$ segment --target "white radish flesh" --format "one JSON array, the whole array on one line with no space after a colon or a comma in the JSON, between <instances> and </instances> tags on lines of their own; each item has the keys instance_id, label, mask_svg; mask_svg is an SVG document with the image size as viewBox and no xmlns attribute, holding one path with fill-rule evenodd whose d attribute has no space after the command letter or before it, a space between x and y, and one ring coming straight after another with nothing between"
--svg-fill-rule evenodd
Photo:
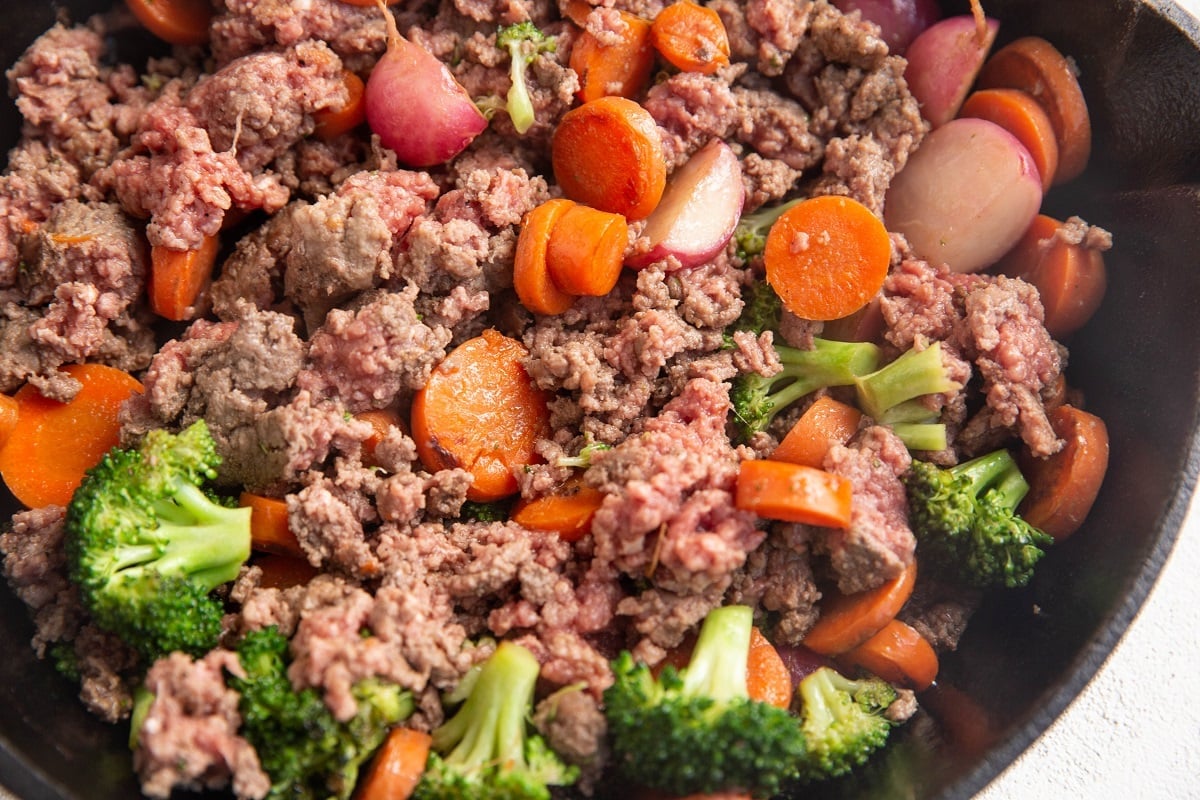
<instances>
[{"instance_id":1,"label":"white radish flesh","mask_svg":"<svg viewBox=\"0 0 1200 800\"><path fill-rule=\"evenodd\" d=\"M997 20L987 19L982 34L977 19L969 14L941 20L920 33L910 44L905 55L907 63L904 76L912 95L919 103L922 115L935 129L955 117L983 64L997 35L999 24Z\"/></svg>"},{"instance_id":2,"label":"white radish flesh","mask_svg":"<svg viewBox=\"0 0 1200 800\"><path fill-rule=\"evenodd\" d=\"M904 234L916 255L932 263L944 263L957 273L975 272L991 265L1004 255L1021 237L1038 212L1043 194L1039 173L1029 153L1014 136L993 123L982 119L962 118L950 122L929 134L893 181L886 195L884 217L888 230Z\"/></svg>"},{"instance_id":3,"label":"white radish flesh","mask_svg":"<svg viewBox=\"0 0 1200 800\"><path fill-rule=\"evenodd\" d=\"M649 216L635 251L625 259L628 266L638 269L672 256L681 267L695 266L709 261L725 247L734 232L744 203L744 190L739 159L724 141L713 140L698 151L671 175L659 204Z\"/></svg>"},{"instance_id":4,"label":"white radish flesh","mask_svg":"<svg viewBox=\"0 0 1200 800\"><path fill-rule=\"evenodd\" d=\"M384 145L394 151L401 162L410 167L428 167L446 162L466 148L489 124L464 88L441 61L423 48L399 35L393 15L384 8L388 29L387 51L374 67L366 84L364 99L368 124Z\"/></svg>"},{"instance_id":5,"label":"white radish flesh","mask_svg":"<svg viewBox=\"0 0 1200 800\"><path fill-rule=\"evenodd\" d=\"M880 27L882 37L892 53L902 55L916 36L939 19L941 15L936 0L834 0L834 5L845 14L859 11L863 19L873 22Z\"/></svg>"}]
</instances>

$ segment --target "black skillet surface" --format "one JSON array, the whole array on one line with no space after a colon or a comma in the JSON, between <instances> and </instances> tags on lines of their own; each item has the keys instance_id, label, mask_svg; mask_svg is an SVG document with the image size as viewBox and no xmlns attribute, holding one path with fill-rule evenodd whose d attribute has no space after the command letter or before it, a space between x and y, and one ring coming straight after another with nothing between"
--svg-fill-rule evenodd
<instances>
[{"instance_id":1,"label":"black skillet surface","mask_svg":"<svg viewBox=\"0 0 1200 800\"><path fill-rule=\"evenodd\" d=\"M802 793L805 798L967 798L982 788L1047 728L1092 677L1137 612L1175 541L1200 469L1200 268L1200 132L1200 28L1174 4L1160 0L986 0L987 11L1002 20L1001 43L1029 32L1043 35L1077 60L1097 133L1091 168L1085 177L1048 195L1045 208L1059 217L1077 214L1114 232L1117 245L1108 258L1110 285L1105 303L1093 321L1069 343L1071 380L1086 391L1087 406L1106 420L1112 440L1112 460L1105 488L1083 531L1051 550L1030 588L989 598L955 654L944 659L938 689L924 700L928 710L903 729L890 748L857 777ZM24 800L90 800L138 796L123 729L107 726L86 714L71 687L35 658L27 643L33 633L23 606L4 587L0 589L0 781ZM8 33L0 42L0 62L7 66L65 8L76 21L109 5L107 0L13 2L4 5ZM10 101L0 106L4 148L16 142L18 120ZM0 496L3 518L15 508L10 496Z\"/></svg>"}]
</instances>

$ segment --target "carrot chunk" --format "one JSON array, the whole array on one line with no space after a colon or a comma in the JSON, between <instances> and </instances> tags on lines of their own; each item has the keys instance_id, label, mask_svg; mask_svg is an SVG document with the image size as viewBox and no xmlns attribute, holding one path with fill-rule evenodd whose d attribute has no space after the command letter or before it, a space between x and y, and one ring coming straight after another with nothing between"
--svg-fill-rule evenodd
<instances>
[{"instance_id":1,"label":"carrot chunk","mask_svg":"<svg viewBox=\"0 0 1200 800\"><path fill-rule=\"evenodd\" d=\"M565 542L576 542L590 532L592 520L604 499L605 494L596 489L574 482L560 492L517 503L510 516L511 521L533 530L557 533Z\"/></svg>"},{"instance_id":2,"label":"carrot chunk","mask_svg":"<svg viewBox=\"0 0 1200 800\"><path fill-rule=\"evenodd\" d=\"M157 246L151 247L151 272L149 284L149 294L151 309L160 316L171 321L182 321L194 318L202 311L199 307L201 299L211 282L220 243L219 236L206 236L198 249L183 251Z\"/></svg>"},{"instance_id":3,"label":"carrot chunk","mask_svg":"<svg viewBox=\"0 0 1200 800\"><path fill-rule=\"evenodd\" d=\"M425 770L433 739L429 733L405 727L395 727L389 733L387 738L372 760L369 770L356 790L355 800L405 800L412 796Z\"/></svg>"},{"instance_id":4,"label":"carrot chunk","mask_svg":"<svg viewBox=\"0 0 1200 800\"><path fill-rule=\"evenodd\" d=\"M747 690L751 699L777 706L785 709L790 707L794 689L790 671L777 650L758 627L753 627L751 633L750 647L747 660Z\"/></svg>"},{"instance_id":5,"label":"carrot chunk","mask_svg":"<svg viewBox=\"0 0 1200 800\"><path fill-rule=\"evenodd\" d=\"M822 655L836 655L853 649L874 635L896 616L912 594L918 572L915 560L898 576L873 589L852 594L827 592L821 603L819 618L806 635L803 644L811 650Z\"/></svg>"},{"instance_id":6,"label":"carrot chunk","mask_svg":"<svg viewBox=\"0 0 1200 800\"><path fill-rule=\"evenodd\" d=\"M411 412L411 429L421 461L429 471L462 467L475 479L467 494L468 499L485 502L500 499L518 491L515 471L534 462L536 440L546 432L549 423L548 396L534 385L524 366L528 353L520 343L491 329L455 348L433 371L427 384L414 395Z\"/></svg>"},{"instance_id":7,"label":"carrot chunk","mask_svg":"<svg viewBox=\"0 0 1200 800\"><path fill-rule=\"evenodd\" d=\"M253 550L303 558L305 555L289 525L287 504L282 500L244 491L239 495L239 506L251 508L251 537Z\"/></svg>"},{"instance_id":8,"label":"carrot chunk","mask_svg":"<svg viewBox=\"0 0 1200 800\"><path fill-rule=\"evenodd\" d=\"M552 233L558 222L568 210L576 206L573 201L562 198L554 198L543 203L526 213L521 224L513 266L513 285L519 300L529 311L541 315L555 315L563 313L573 305L576 295L563 290L551 277L547 260Z\"/></svg>"},{"instance_id":9,"label":"carrot chunk","mask_svg":"<svg viewBox=\"0 0 1200 800\"><path fill-rule=\"evenodd\" d=\"M883 222L864 205L848 197L828 195L811 198L791 207L776 220L768 234L763 255L768 282L780 297L784 307L801 318L812 320L832 320L847 316L866 305L879 291L887 274L891 257L891 241Z\"/></svg>"},{"instance_id":10,"label":"carrot chunk","mask_svg":"<svg viewBox=\"0 0 1200 800\"><path fill-rule=\"evenodd\" d=\"M1073 533L1082 525L1097 497L1106 473L1109 459L1109 439L1106 426L1102 419L1077 407L1063 404L1049 412L1048 418L1056 435L1066 441L1061 451L1044 458L1035 458L1023 453L1021 471L1031 486L1019 509L1021 516L1028 522L1060 541Z\"/></svg>"},{"instance_id":11,"label":"carrot chunk","mask_svg":"<svg viewBox=\"0 0 1200 800\"><path fill-rule=\"evenodd\" d=\"M576 95L580 101L585 103L611 94L634 99L647 86L654 67L655 53L650 36L651 22L625 11L619 11L621 26L602 41L586 29L574 43L569 59L569 65L579 76L580 87Z\"/></svg>"},{"instance_id":12,"label":"carrot chunk","mask_svg":"<svg viewBox=\"0 0 1200 800\"><path fill-rule=\"evenodd\" d=\"M70 402L64 403L44 397L32 384L25 384L14 396L18 406L16 425L0 454L0 475L16 499L30 509L50 505L67 505L87 470L95 466L108 451L119 444L119 409L126 399L143 391L140 382L121 370L101 364L90 363L65 366L62 370L80 383L82 388Z\"/></svg>"},{"instance_id":13,"label":"carrot chunk","mask_svg":"<svg viewBox=\"0 0 1200 800\"><path fill-rule=\"evenodd\" d=\"M772 459L821 469L825 456L833 445L847 443L857 430L862 414L857 408L823 395L814 401L783 438L771 455Z\"/></svg>"},{"instance_id":14,"label":"carrot chunk","mask_svg":"<svg viewBox=\"0 0 1200 800\"><path fill-rule=\"evenodd\" d=\"M797 464L765 459L746 460L740 464L735 489L735 504L739 509L751 511L765 518L831 527L847 527L851 514L851 485L845 478L822 470Z\"/></svg>"},{"instance_id":15,"label":"carrot chunk","mask_svg":"<svg viewBox=\"0 0 1200 800\"><path fill-rule=\"evenodd\" d=\"M189 46L205 44L209 38L209 28L212 16L212 7L208 0L126 0L129 9L142 25L159 38L171 44Z\"/></svg>"},{"instance_id":16,"label":"carrot chunk","mask_svg":"<svg viewBox=\"0 0 1200 800\"><path fill-rule=\"evenodd\" d=\"M567 293L586 296L605 296L614 289L621 274L625 251L628 245L628 225L621 215L576 204L566 210L556 223L549 240L546 255L547 269L554 284Z\"/></svg>"},{"instance_id":17,"label":"carrot chunk","mask_svg":"<svg viewBox=\"0 0 1200 800\"><path fill-rule=\"evenodd\" d=\"M19 416L19 404L15 398L4 394L0 394L0 450L2 450L16 428Z\"/></svg>"},{"instance_id":18,"label":"carrot chunk","mask_svg":"<svg viewBox=\"0 0 1200 800\"><path fill-rule=\"evenodd\" d=\"M938 673L939 665L936 653L926 639L912 627L897 619L893 619L871 638L842 656L840 660L849 665L861 668L885 680L920 691L932 685Z\"/></svg>"},{"instance_id":19,"label":"carrot chunk","mask_svg":"<svg viewBox=\"0 0 1200 800\"><path fill-rule=\"evenodd\" d=\"M315 134L324 141L329 142L346 133L351 131L366 121L365 84L361 77L346 69L343 73L343 84L347 91L348 98L345 104L336 109L322 109L314 114L316 125Z\"/></svg>"},{"instance_id":20,"label":"carrot chunk","mask_svg":"<svg viewBox=\"0 0 1200 800\"><path fill-rule=\"evenodd\" d=\"M662 196L666 180L666 167L661 138L653 117L638 104L624 97L606 96L584 103L564 115L554 133L551 149L552 166L556 179L567 197L594 208L619 214L632 221L643 219L654 210Z\"/></svg>"},{"instance_id":21,"label":"carrot chunk","mask_svg":"<svg viewBox=\"0 0 1200 800\"><path fill-rule=\"evenodd\" d=\"M689 0L677 0L659 12L652 23L651 36L654 48L671 64L682 71L711 75L721 67L730 64L730 42L725 26L717 12L712 9Z\"/></svg>"}]
</instances>

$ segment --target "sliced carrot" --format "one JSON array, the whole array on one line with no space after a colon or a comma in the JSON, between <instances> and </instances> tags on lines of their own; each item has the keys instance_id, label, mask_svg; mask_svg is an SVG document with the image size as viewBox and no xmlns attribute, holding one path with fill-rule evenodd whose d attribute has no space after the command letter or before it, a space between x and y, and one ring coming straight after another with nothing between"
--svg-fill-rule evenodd
<instances>
[{"instance_id":1,"label":"sliced carrot","mask_svg":"<svg viewBox=\"0 0 1200 800\"><path fill-rule=\"evenodd\" d=\"M171 44L189 46L205 44L209 38L209 27L212 16L212 6L208 0L126 0L128 7L141 24L157 37Z\"/></svg>"},{"instance_id":2,"label":"sliced carrot","mask_svg":"<svg viewBox=\"0 0 1200 800\"><path fill-rule=\"evenodd\" d=\"M580 86L576 96L583 103L605 96L614 95L632 98L641 93L649 82L655 64L655 52L651 40L651 23L645 19L625 11L618 11L622 25L618 30L608 31L604 41L586 30L575 40L569 59L569 65L578 75Z\"/></svg>"},{"instance_id":3,"label":"sliced carrot","mask_svg":"<svg viewBox=\"0 0 1200 800\"><path fill-rule=\"evenodd\" d=\"M937 655L927 640L917 630L897 619L893 619L872 637L841 657L840 661L850 666L861 668L887 681L919 691L930 687L936 678L939 668Z\"/></svg>"},{"instance_id":4,"label":"sliced carrot","mask_svg":"<svg viewBox=\"0 0 1200 800\"><path fill-rule=\"evenodd\" d=\"M368 772L355 791L355 800L406 800L411 797L425 770L431 747L431 734L406 727L395 727L389 732L388 736L374 757Z\"/></svg>"},{"instance_id":5,"label":"sliced carrot","mask_svg":"<svg viewBox=\"0 0 1200 800\"><path fill-rule=\"evenodd\" d=\"M585 27L589 15L596 6L584 0L559 0L558 4L562 16L581 28Z\"/></svg>"},{"instance_id":6,"label":"sliced carrot","mask_svg":"<svg viewBox=\"0 0 1200 800\"><path fill-rule=\"evenodd\" d=\"M1053 125L1047 113L1032 95L1019 89L995 88L975 91L966 98L959 112L959 116L984 119L993 122L1011 133L1027 149L1039 171L1044 189L1050 188L1057 170L1059 158L1058 146Z\"/></svg>"},{"instance_id":7,"label":"sliced carrot","mask_svg":"<svg viewBox=\"0 0 1200 800\"><path fill-rule=\"evenodd\" d=\"M816 399L795 423L771 454L772 459L821 469L826 455L834 444L845 444L857 430L862 414L858 409L827 396Z\"/></svg>"},{"instance_id":8,"label":"sliced carrot","mask_svg":"<svg viewBox=\"0 0 1200 800\"><path fill-rule=\"evenodd\" d=\"M614 289L621 273L625 251L628 245L628 226L624 216L577 204L566 210L556 223L550 237L546 254L546 262L551 280L562 290L571 294L587 296L605 296Z\"/></svg>"},{"instance_id":9,"label":"sliced carrot","mask_svg":"<svg viewBox=\"0 0 1200 800\"><path fill-rule=\"evenodd\" d=\"M375 7L379 4L379 0L339 0L342 2L349 5L364 7ZM392 6L401 0L383 0L383 4L386 6Z\"/></svg>"},{"instance_id":10,"label":"sliced carrot","mask_svg":"<svg viewBox=\"0 0 1200 800\"><path fill-rule=\"evenodd\" d=\"M2 450L17 426L19 415L19 404L15 398L4 394L0 394L0 450Z\"/></svg>"},{"instance_id":11,"label":"sliced carrot","mask_svg":"<svg viewBox=\"0 0 1200 800\"><path fill-rule=\"evenodd\" d=\"M1025 453L1021 459L1022 472L1030 485L1030 490L1019 509L1020 515L1029 523L1039 528L1059 541L1072 534L1082 525L1097 497L1106 473L1109 459L1109 439L1105 423L1097 416L1071 405L1063 404L1049 412L1048 417L1054 432L1066 442L1060 451L1045 458L1034 458Z\"/></svg>"},{"instance_id":12,"label":"sliced carrot","mask_svg":"<svg viewBox=\"0 0 1200 800\"><path fill-rule=\"evenodd\" d=\"M366 120L365 91L365 83L355 72L343 70L343 84L347 91L348 98L345 104L336 109L323 109L313 114L316 122L315 134L324 141L328 142L356 128Z\"/></svg>"},{"instance_id":13,"label":"sliced carrot","mask_svg":"<svg viewBox=\"0 0 1200 800\"><path fill-rule=\"evenodd\" d=\"M786 709L790 707L793 695L793 687L791 673L775 647L756 625L752 630L747 665L747 687L749 695L752 699Z\"/></svg>"},{"instance_id":14,"label":"sliced carrot","mask_svg":"<svg viewBox=\"0 0 1200 800\"><path fill-rule=\"evenodd\" d=\"M1091 318L1101 303L1107 288L1107 271L1102 251L1067 241L1055 235L1064 223L1046 215L1038 215L1015 247L995 267L996 271L1009 276L1022 278L1038 288L1044 310L1044 326L1056 338L1065 338L1079 329Z\"/></svg>"},{"instance_id":15,"label":"sliced carrot","mask_svg":"<svg viewBox=\"0 0 1200 800\"><path fill-rule=\"evenodd\" d=\"M534 462L536 440L549 429L548 395L534 385L524 366L529 352L518 342L490 329L456 347L433 371L426 385L414 395L411 413L411 429L421 461L429 471L461 467L472 474L474 481L467 493L468 499L487 502L509 496L519 489L514 472Z\"/></svg>"},{"instance_id":16,"label":"sliced carrot","mask_svg":"<svg viewBox=\"0 0 1200 800\"><path fill-rule=\"evenodd\" d=\"M651 36L654 47L664 59L682 71L711 75L721 67L730 64L730 42L725 26L717 12L709 7L699 5L691 0L677 0L657 14L652 23Z\"/></svg>"},{"instance_id":17,"label":"sliced carrot","mask_svg":"<svg viewBox=\"0 0 1200 800\"><path fill-rule=\"evenodd\" d=\"M259 585L265 588L285 589L306 584L321 572L305 558L277 553L262 553L254 557L253 564L262 570Z\"/></svg>"},{"instance_id":18,"label":"sliced carrot","mask_svg":"<svg viewBox=\"0 0 1200 800\"><path fill-rule=\"evenodd\" d=\"M564 541L575 542L590 532L592 520L604 499L605 494L594 488L583 485L577 481L573 481L562 492L546 495L527 501L519 501L514 507L510 515L511 521L531 530L557 533Z\"/></svg>"},{"instance_id":19,"label":"sliced carrot","mask_svg":"<svg viewBox=\"0 0 1200 800\"><path fill-rule=\"evenodd\" d=\"M206 236L198 249L183 251L157 246L151 247L151 273L149 285L150 308L160 316L171 321L181 321L193 318L199 313L198 303L211 282L220 243L219 236Z\"/></svg>"},{"instance_id":20,"label":"sliced carrot","mask_svg":"<svg viewBox=\"0 0 1200 800\"><path fill-rule=\"evenodd\" d=\"M826 592L821 602L819 618L806 635L803 644L816 653L829 656L841 654L853 649L877 633L896 615L911 596L917 575L916 561L910 563L900 575L873 589L853 594L840 594L836 589Z\"/></svg>"},{"instance_id":21,"label":"sliced carrot","mask_svg":"<svg viewBox=\"0 0 1200 800\"><path fill-rule=\"evenodd\" d=\"M765 518L822 526L843 528L849 525L851 513L851 484L847 479L820 469L768 459L745 460L740 464L735 489L735 504L739 509L751 511Z\"/></svg>"},{"instance_id":22,"label":"sliced carrot","mask_svg":"<svg viewBox=\"0 0 1200 800\"><path fill-rule=\"evenodd\" d=\"M812 320L832 320L850 315L866 305L879 291L887 274L891 258L891 241L883 222L863 204L848 197L829 195L808 199L791 207L776 220L768 234L763 255L768 282L780 297L785 309L802 318Z\"/></svg>"},{"instance_id":23,"label":"sliced carrot","mask_svg":"<svg viewBox=\"0 0 1200 800\"><path fill-rule=\"evenodd\" d=\"M391 407L382 409L372 409L355 414L356 419L367 422L372 426L373 432L363 443L363 456L366 461L370 461L378 444L386 438L396 428L407 434L407 425L397 409Z\"/></svg>"},{"instance_id":24,"label":"sliced carrot","mask_svg":"<svg viewBox=\"0 0 1200 800\"><path fill-rule=\"evenodd\" d=\"M122 370L100 364L65 365L62 370L80 383L82 388L70 402L64 403L44 397L34 386L26 384L14 396L18 406L16 425L0 454L0 475L16 499L30 509L50 505L67 505L87 470L95 466L108 451L119 444L120 423L118 417L121 405L130 397L142 392L142 384Z\"/></svg>"},{"instance_id":25,"label":"sliced carrot","mask_svg":"<svg viewBox=\"0 0 1200 800\"><path fill-rule=\"evenodd\" d=\"M548 248L554 226L567 210L575 206L573 201L562 198L555 198L542 203L525 214L519 232L513 267L513 285L519 300L527 309L535 314L550 316L564 313L574 304L575 296L561 289L552 279L548 270L547 257Z\"/></svg>"},{"instance_id":26,"label":"sliced carrot","mask_svg":"<svg viewBox=\"0 0 1200 800\"><path fill-rule=\"evenodd\" d=\"M306 556L289 526L287 505L283 500L243 491L239 497L239 506L251 508L251 531L252 547L258 551L301 557Z\"/></svg>"},{"instance_id":27,"label":"sliced carrot","mask_svg":"<svg viewBox=\"0 0 1200 800\"><path fill-rule=\"evenodd\" d=\"M1073 179L1083 172L1090 157L1092 133L1087 104L1071 64L1048 40L1035 36L1027 36L1013 41L996 52L985 63L977 79L978 88L1012 88L1027 92L1045 109L1055 132L1059 162L1053 183L1060 184Z\"/></svg>"},{"instance_id":28,"label":"sliced carrot","mask_svg":"<svg viewBox=\"0 0 1200 800\"><path fill-rule=\"evenodd\" d=\"M666 168L661 137L653 117L634 101L619 96L605 96L585 103L566 113L561 119L553 136L551 154L555 177L567 197L594 208L620 214L630 221L645 219L657 205L665 188Z\"/></svg>"}]
</instances>

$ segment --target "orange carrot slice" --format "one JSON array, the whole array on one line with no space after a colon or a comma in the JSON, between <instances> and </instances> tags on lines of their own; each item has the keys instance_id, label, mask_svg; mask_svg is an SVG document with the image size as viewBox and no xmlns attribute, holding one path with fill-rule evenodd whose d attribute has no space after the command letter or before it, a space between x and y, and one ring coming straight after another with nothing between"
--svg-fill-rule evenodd
<instances>
[{"instance_id":1,"label":"orange carrot slice","mask_svg":"<svg viewBox=\"0 0 1200 800\"><path fill-rule=\"evenodd\" d=\"M622 28L611 32L611 38L602 42L586 29L573 45L568 64L578 74L580 86L576 96L584 103L612 94L634 99L647 86L654 67L655 53L650 36L651 22L625 11L619 11Z\"/></svg>"},{"instance_id":2,"label":"orange carrot slice","mask_svg":"<svg viewBox=\"0 0 1200 800\"><path fill-rule=\"evenodd\" d=\"M557 533L564 541L575 542L590 532L592 519L606 496L598 490L573 481L559 493L545 495L531 500L517 502L510 515L510 520L528 529Z\"/></svg>"},{"instance_id":3,"label":"orange carrot slice","mask_svg":"<svg viewBox=\"0 0 1200 800\"><path fill-rule=\"evenodd\" d=\"M915 560L897 577L871 590L847 595L834 591L826 593L821 602L819 618L806 635L803 643L811 650L822 655L836 655L853 649L874 635L896 616L911 596L917 575Z\"/></svg>"},{"instance_id":4,"label":"orange carrot slice","mask_svg":"<svg viewBox=\"0 0 1200 800\"><path fill-rule=\"evenodd\" d=\"M358 75L346 69L343 73L343 84L347 90L348 98L345 104L336 109L323 109L313 114L316 122L315 134L324 141L329 142L344 134L353 130L366 120L365 91L365 83Z\"/></svg>"},{"instance_id":5,"label":"orange carrot slice","mask_svg":"<svg viewBox=\"0 0 1200 800\"><path fill-rule=\"evenodd\" d=\"M912 627L897 619L893 619L871 638L842 656L840 660L849 665L861 668L889 682L906 686L917 691L923 690L932 685L938 673L939 665L936 653L926 639Z\"/></svg>"},{"instance_id":6,"label":"orange carrot slice","mask_svg":"<svg viewBox=\"0 0 1200 800\"><path fill-rule=\"evenodd\" d=\"M826 455L834 444L845 444L856 432L862 416L861 411L849 405L823 395L815 401L794 424L771 454L772 459L821 469Z\"/></svg>"},{"instance_id":7,"label":"orange carrot slice","mask_svg":"<svg viewBox=\"0 0 1200 800\"><path fill-rule=\"evenodd\" d=\"M547 260L548 249L554 227L567 210L575 206L575 202L562 198L555 198L542 203L525 214L521 224L513 266L513 286L519 300L531 313L548 316L564 313L574 304L575 296L559 287L550 276Z\"/></svg>"},{"instance_id":8,"label":"orange carrot slice","mask_svg":"<svg viewBox=\"0 0 1200 800\"><path fill-rule=\"evenodd\" d=\"M851 483L843 477L815 468L768 459L745 460L740 464L735 489L735 504L739 509L751 511L765 518L831 527L845 527L850 523L851 509Z\"/></svg>"},{"instance_id":9,"label":"orange carrot slice","mask_svg":"<svg viewBox=\"0 0 1200 800\"><path fill-rule=\"evenodd\" d=\"M628 245L628 225L621 215L576 204L567 209L555 224L549 240L546 255L547 268L552 282L568 294L588 296L605 296L616 286L621 273L625 251Z\"/></svg>"},{"instance_id":10,"label":"orange carrot slice","mask_svg":"<svg viewBox=\"0 0 1200 800\"><path fill-rule=\"evenodd\" d=\"M149 284L149 293L151 308L159 316L172 321L181 321L194 318L199 312L198 303L204 291L210 285L220 244L219 236L207 236L197 250L179 251L159 246L151 247L151 272Z\"/></svg>"},{"instance_id":11,"label":"orange carrot slice","mask_svg":"<svg viewBox=\"0 0 1200 800\"><path fill-rule=\"evenodd\" d=\"M688 0L678 0L660 11L653 21L651 29L651 36L654 47L668 62L682 71L711 75L721 67L730 64L730 44L727 31L720 17L715 10Z\"/></svg>"}]
</instances>

